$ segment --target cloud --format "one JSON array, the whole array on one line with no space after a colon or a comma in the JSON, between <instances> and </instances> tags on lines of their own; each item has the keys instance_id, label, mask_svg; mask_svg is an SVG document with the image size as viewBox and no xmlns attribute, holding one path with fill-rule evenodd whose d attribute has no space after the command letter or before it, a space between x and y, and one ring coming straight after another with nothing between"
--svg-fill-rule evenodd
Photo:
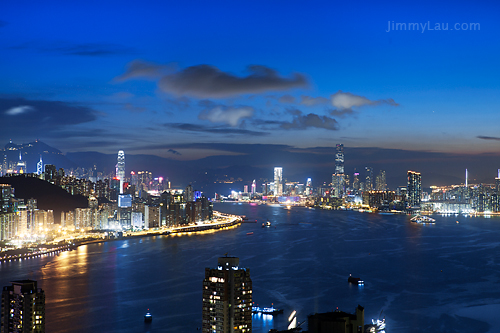
<instances>
[{"instance_id":1,"label":"cloud","mask_svg":"<svg viewBox=\"0 0 500 333\"><path fill-rule=\"evenodd\" d=\"M329 111L330 115L338 117L343 118L347 116L357 113L350 108L347 109L339 109L341 110L336 109Z\"/></svg>"},{"instance_id":2,"label":"cloud","mask_svg":"<svg viewBox=\"0 0 500 333\"><path fill-rule=\"evenodd\" d=\"M28 133L34 137L40 137L49 136L53 133L63 130L73 125L81 124L91 122L97 119L97 112L87 107L76 105L70 103L58 101L32 100L28 100L23 98L0 98L0 123L2 127L2 135L13 138ZM69 134L71 137L71 130Z\"/></svg>"},{"instance_id":3,"label":"cloud","mask_svg":"<svg viewBox=\"0 0 500 333\"><path fill-rule=\"evenodd\" d=\"M249 118L253 117L254 111L253 107L247 107L249 106L235 107L217 106L209 110L204 110L199 114L198 118L204 120L208 120L213 123L223 123L235 127L239 124L242 119Z\"/></svg>"},{"instance_id":4,"label":"cloud","mask_svg":"<svg viewBox=\"0 0 500 333\"><path fill-rule=\"evenodd\" d=\"M500 137L483 136L478 136L475 138L478 138L484 140L489 140L500 141Z\"/></svg>"},{"instance_id":5,"label":"cloud","mask_svg":"<svg viewBox=\"0 0 500 333\"><path fill-rule=\"evenodd\" d=\"M331 104L335 107L341 110L346 109L350 109L354 107L360 107L368 105L388 104L392 106L396 106L400 105L393 100L394 99L371 100L363 96L357 95L347 92L343 92L340 90L330 96Z\"/></svg>"},{"instance_id":6,"label":"cloud","mask_svg":"<svg viewBox=\"0 0 500 333\"><path fill-rule=\"evenodd\" d=\"M324 105L328 104L330 101L330 100L324 97L312 97L303 95L302 97L301 95L301 100L300 104L307 106L311 106Z\"/></svg>"},{"instance_id":7,"label":"cloud","mask_svg":"<svg viewBox=\"0 0 500 333\"><path fill-rule=\"evenodd\" d=\"M134 53L133 49L125 46L116 44L94 43L74 44L66 42L62 42L50 45L41 45L36 42L27 42L10 48L13 49L19 50L28 49L33 49L40 52L53 53L57 53L65 55L86 56L94 57L95 56L104 56L130 54Z\"/></svg>"},{"instance_id":8,"label":"cloud","mask_svg":"<svg viewBox=\"0 0 500 333\"><path fill-rule=\"evenodd\" d=\"M171 66L167 65L157 64L151 62L147 62L142 60L134 60L128 64L125 73L115 78L114 80L119 82L124 81L131 79L140 78L159 79Z\"/></svg>"},{"instance_id":9,"label":"cloud","mask_svg":"<svg viewBox=\"0 0 500 333\"><path fill-rule=\"evenodd\" d=\"M291 104L295 103L296 100L295 97L292 96L287 94L288 95L284 95L280 97L279 97L278 101L281 103L287 104Z\"/></svg>"},{"instance_id":10,"label":"cloud","mask_svg":"<svg viewBox=\"0 0 500 333\"><path fill-rule=\"evenodd\" d=\"M141 113L146 111L147 109L148 108L135 106L131 103L125 103L124 108L129 111L133 113Z\"/></svg>"},{"instance_id":11,"label":"cloud","mask_svg":"<svg viewBox=\"0 0 500 333\"><path fill-rule=\"evenodd\" d=\"M163 65L159 65L139 60L135 60L129 64L127 72L115 79L118 81L141 77L146 78L155 78L160 77L158 84L159 88L164 92L177 96L192 96L198 98L222 98L246 94L260 93L270 91L282 91L294 88L301 88L309 86L306 78L303 74L295 73L288 77L283 77L276 71L268 67L257 65L248 66L249 75L241 77L222 71L216 67L204 64L168 72L165 71L166 67Z\"/></svg>"},{"instance_id":12,"label":"cloud","mask_svg":"<svg viewBox=\"0 0 500 333\"><path fill-rule=\"evenodd\" d=\"M22 106L13 107L5 111L5 114L8 115L14 116L23 114L28 112L35 111L35 110L32 106L24 105Z\"/></svg>"},{"instance_id":13,"label":"cloud","mask_svg":"<svg viewBox=\"0 0 500 333\"><path fill-rule=\"evenodd\" d=\"M292 129L298 129L303 130L309 128L321 128L329 130L338 130L338 122L334 119L327 116L320 116L316 114L311 113L304 115L298 110L293 110L294 117L292 122L284 122L279 126L283 129L289 130Z\"/></svg>"},{"instance_id":14,"label":"cloud","mask_svg":"<svg viewBox=\"0 0 500 333\"><path fill-rule=\"evenodd\" d=\"M175 155L180 155L178 156L183 155L177 151L173 149L168 149L167 152L169 152Z\"/></svg>"},{"instance_id":15,"label":"cloud","mask_svg":"<svg viewBox=\"0 0 500 333\"><path fill-rule=\"evenodd\" d=\"M211 127L193 124L187 123L165 123L164 126L185 131L200 132L219 134L234 134L243 135L260 136L264 136L270 134L266 132L253 131L249 130L232 128L220 127Z\"/></svg>"}]
</instances>

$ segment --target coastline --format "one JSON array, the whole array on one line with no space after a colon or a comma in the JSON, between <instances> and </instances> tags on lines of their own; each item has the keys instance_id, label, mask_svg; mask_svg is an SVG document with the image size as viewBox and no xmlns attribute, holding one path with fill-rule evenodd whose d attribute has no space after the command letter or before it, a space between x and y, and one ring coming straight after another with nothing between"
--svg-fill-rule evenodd
<instances>
[{"instance_id":1,"label":"coastline","mask_svg":"<svg viewBox=\"0 0 500 333\"><path fill-rule=\"evenodd\" d=\"M143 237L177 235L175 236L189 235L199 233L214 232L231 228L236 227L243 222L243 216L224 214L217 212L213 212L219 216L211 223L193 225L170 228L163 228L158 230L146 231L141 231L114 238L98 238L89 240L73 241L68 244L60 245L49 249L45 247L39 246L39 250L30 252L28 248L22 248L11 250L3 251L0 259L0 263L15 261L20 261L43 256L50 255L64 251L69 251L75 249L79 246L114 241L125 240L131 238L141 238ZM223 219L230 219L226 222L217 222Z\"/></svg>"}]
</instances>

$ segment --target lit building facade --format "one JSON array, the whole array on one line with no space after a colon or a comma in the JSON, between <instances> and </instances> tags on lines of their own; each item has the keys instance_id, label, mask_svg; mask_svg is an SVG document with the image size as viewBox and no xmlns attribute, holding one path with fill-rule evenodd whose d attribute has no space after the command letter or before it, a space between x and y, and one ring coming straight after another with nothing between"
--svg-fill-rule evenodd
<instances>
[{"instance_id":1,"label":"lit building facade","mask_svg":"<svg viewBox=\"0 0 500 333\"><path fill-rule=\"evenodd\" d=\"M408 171L407 176L408 179L407 184L407 206L410 208L419 208L421 201L421 174L417 172L412 171Z\"/></svg>"},{"instance_id":2,"label":"lit building facade","mask_svg":"<svg viewBox=\"0 0 500 333\"><path fill-rule=\"evenodd\" d=\"M205 277L203 281L203 299L202 322L202 332L207 333L252 332L252 282L250 276L250 269L239 268L239 257L226 257L218 258L218 267L214 269L208 268L205 269Z\"/></svg>"},{"instance_id":3,"label":"lit building facade","mask_svg":"<svg viewBox=\"0 0 500 333\"><path fill-rule=\"evenodd\" d=\"M275 167L274 170L274 195L277 196L282 196L283 194L283 182L282 167Z\"/></svg>"},{"instance_id":4,"label":"lit building facade","mask_svg":"<svg viewBox=\"0 0 500 333\"><path fill-rule=\"evenodd\" d=\"M4 287L2 293L2 301L0 333L21 332L26 332L41 333L45 332L45 295L43 290L37 287L37 282L32 280L11 281L12 285Z\"/></svg>"}]
</instances>

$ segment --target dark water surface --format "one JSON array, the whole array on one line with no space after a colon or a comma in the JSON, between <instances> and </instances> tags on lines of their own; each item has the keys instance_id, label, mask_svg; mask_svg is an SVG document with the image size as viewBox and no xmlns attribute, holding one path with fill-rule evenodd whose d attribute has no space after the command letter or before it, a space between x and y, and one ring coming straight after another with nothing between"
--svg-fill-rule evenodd
<instances>
[{"instance_id":1,"label":"dark water surface","mask_svg":"<svg viewBox=\"0 0 500 333\"><path fill-rule=\"evenodd\" d=\"M250 220L258 219L260 223L245 223L234 229L207 234L186 236L167 236L125 240L85 246L54 256L0 264L0 283L7 286L10 280L29 278L38 280L46 295L46 332L196 332L201 325L202 283L205 267L216 267L218 257L226 254L240 257L240 266L251 268L254 302L262 306L271 305L284 309L285 313L272 319L254 316L253 332L266 332L271 328L285 329L287 315L295 309L301 322L309 313L330 311L336 308L352 313L359 304L365 307L365 322L378 317L382 310L388 325L386 332L500 332L500 218L436 217L437 225L417 225L409 222L406 216L391 216L353 212L312 210L303 208L284 209L280 207L258 206L225 203L214 206L219 211L247 215ZM346 281L350 273L365 280L364 287L350 286ZM154 318L151 324L145 325L142 317L149 307ZM268 219L272 222L272 228L261 228L261 222Z\"/></svg>"}]
</instances>

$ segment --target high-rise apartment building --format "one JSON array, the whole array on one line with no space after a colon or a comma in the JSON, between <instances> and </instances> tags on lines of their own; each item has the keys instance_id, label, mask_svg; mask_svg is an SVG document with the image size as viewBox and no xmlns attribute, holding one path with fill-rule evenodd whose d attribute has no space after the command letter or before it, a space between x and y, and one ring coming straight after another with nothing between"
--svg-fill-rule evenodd
<instances>
[{"instance_id":1,"label":"high-rise apartment building","mask_svg":"<svg viewBox=\"0 0 500 333\"><path fill-rule=\"evenodd\" d=\"M203 283L203 300L202 323L202 332L207 333L252 332L252 282L250 276L250 269L239 268L239 257L226 257L218 258L218 267L214 269L208 268L205 269L205 277Z\"/></svg>"},{"instance_id":2,"label":"high-rise apartment building","mask_svg":"<svg viewBox=\"0 0 500 333\"><path fill-rule=\"evenodd\" d=\"M283 184L282 167L275 167L274 170L274 195L277 196L282 196L283 194Z\"/></svg>"},{"instance_id":3,"label":"high-rise apartment building","mask_svg":"<svg viewBox=\"0 0 500 333\"><path fill-rule=\"evenodd\" d=\"M407 176L408 176L407 187L407 206L411 208L419 208L421 199L421 174L417 172L412 171L408 171Z\"/></svg>"},{"instance_id":4,"label":"high-rise apartment building","mask_svg":"<svg viewBox=\"0 0 500 333\"><path fill-rule=\"evenodd\" d=\"M43 290L37 287L37 282L32 280L11 281L12 286L4 286L2 293L2 303L0 325L0 333L20 332L45 333L45 295Z\"/></svg>"}]
</instances>

